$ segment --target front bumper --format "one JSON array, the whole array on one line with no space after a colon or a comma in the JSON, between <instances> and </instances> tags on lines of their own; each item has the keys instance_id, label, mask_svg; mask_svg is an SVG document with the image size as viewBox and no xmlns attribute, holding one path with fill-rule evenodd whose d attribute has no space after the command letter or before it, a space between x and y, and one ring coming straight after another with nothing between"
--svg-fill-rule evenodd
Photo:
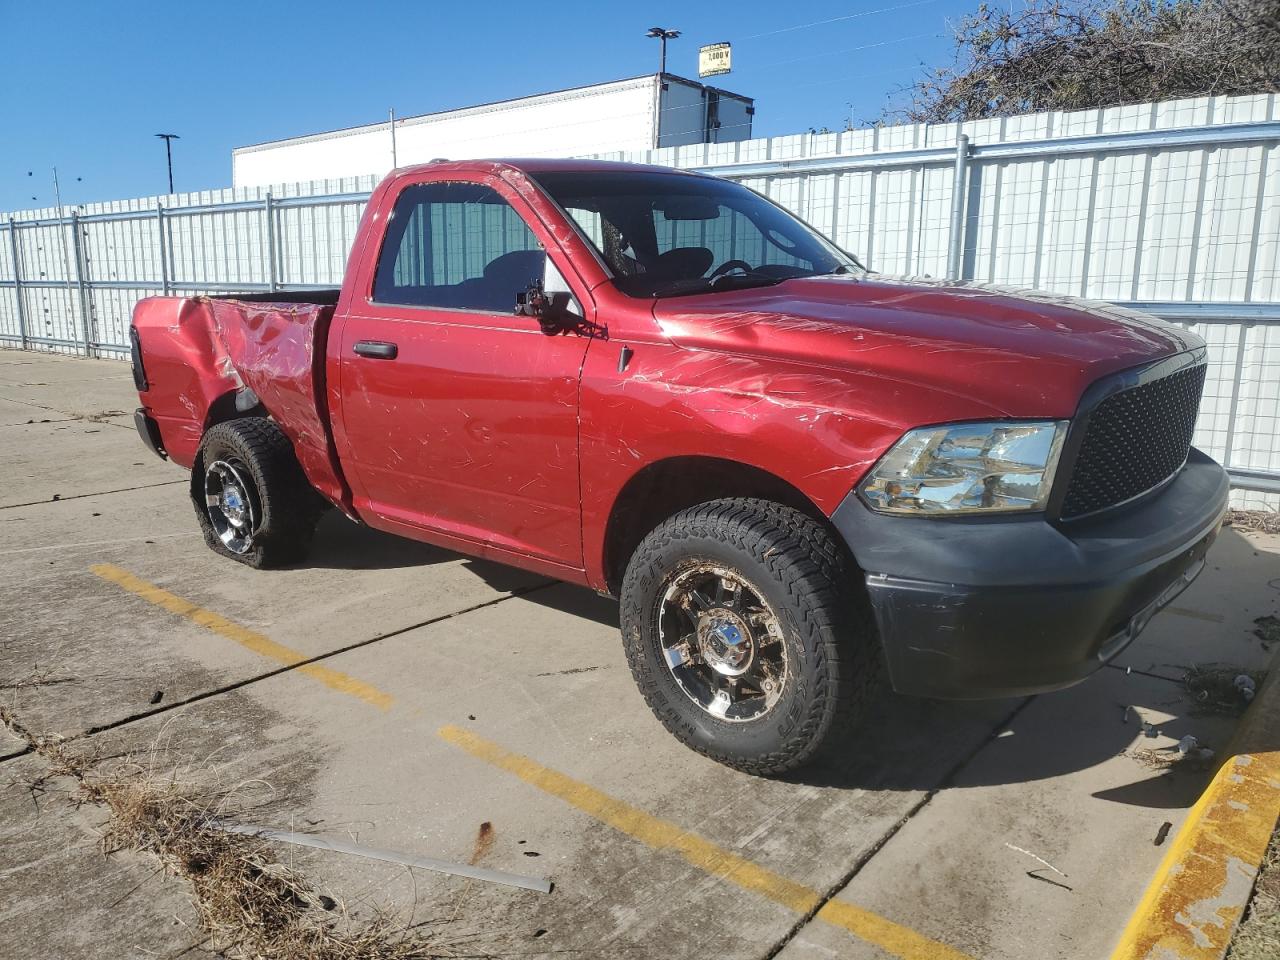
<instances>
[{"instance_id":1,"label":"front bumper","mask_svg":"<svg viewBox=\"0 0 1280 960\"><path fill-rule=\"evenodd\" d=\"M893 686L901 693L952 699L972 699L1022 695L1062 688L1083 679L1125 648L1157 613L1199 574L1227 506L1228 480L1224 469L1194 448L1185 467L1169 485L1147 500L1092 518L1057 525L1043 518L922 519L876 514L851 493L831 518L865 573Z\"/></svg>"}]
</instances>

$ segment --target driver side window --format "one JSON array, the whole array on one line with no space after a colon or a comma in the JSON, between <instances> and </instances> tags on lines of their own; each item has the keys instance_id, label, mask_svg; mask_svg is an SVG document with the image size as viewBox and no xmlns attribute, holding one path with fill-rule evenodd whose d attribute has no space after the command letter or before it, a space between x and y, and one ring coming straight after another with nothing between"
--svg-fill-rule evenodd
<instances>
[{"instance_id":1,"label":"driver side window","mask_svg":"<svg viewBox=\"0 0 1280 960\"><path fill-rule=\"evenodd\" d=\"M374 300L379 303L494 313L512 313L517 294L524 291L534 280L542 280L547 257L531 230L517 212L492 188L479 184L460 182L436 182L406 187L397 199L375 273Z\"/></svg>"}]
</instances>

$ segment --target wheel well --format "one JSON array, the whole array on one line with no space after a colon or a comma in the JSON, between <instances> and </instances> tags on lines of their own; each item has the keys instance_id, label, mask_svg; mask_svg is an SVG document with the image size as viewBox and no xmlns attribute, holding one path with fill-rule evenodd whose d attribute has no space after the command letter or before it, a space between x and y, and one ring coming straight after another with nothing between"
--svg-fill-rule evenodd
<instances>
[{"instance_id":1,"label":"wheel well","mask_svg":"<svg viewBox=\"0 0 1280 960\"><path fill-rule=\"evenodd\" d=\"M245 417L266 417L267 413L257 396L246 388L230 390L218 397L208 406L202 432L206 432L212 427L222 422Z\"/></svg>"},{"instance_id":2,"label":"wheel well","mask_svg":"<svg viewBox=\"0 0 1280 960\"><path fill-rule=\"evenodd\" d=\"M735 461L706 457L677 457L648 465L628 481L615 501L606 528L603 557L607 587L612 595L617 595L630 558L645 536L673 514L700 503L730 497L747 497L771 500L794 508L829 527L829 520L804 493L783 479L761 469Z\"/></svg>"}]
</instances>

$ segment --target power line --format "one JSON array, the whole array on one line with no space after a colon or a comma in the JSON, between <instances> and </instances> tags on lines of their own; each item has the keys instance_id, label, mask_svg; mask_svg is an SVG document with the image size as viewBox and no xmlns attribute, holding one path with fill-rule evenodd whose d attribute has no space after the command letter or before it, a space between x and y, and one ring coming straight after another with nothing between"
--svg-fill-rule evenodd
<instances>
[{"instance_id":1,"label":"power line","mask_svg":"<svg viewBox=\"0 0 1280 960\"><path fill-rule=\"evenodd\" d=\"M777 61L773 61L752 67L756 69L769 68L857 52L914 40L939 36L935 33L920 33L839 50L826 53L817 54Z\"/></svg>"},{"instance_id":2,"label":"power line","mask_svg":"<svg viewBox=\"0 0 1280 960\"><path fill-rule=\"evenodd\" d=\"M917 70L916 66L904 66L900 67L829 78L818 81L796 84L782 83L777 85L779 89L792 90L837 83L850 82L857 80L875 78Z\"/></svg>"},{"instance_id":3,"label":"power line","mask_svg":"<svg viewBox=\"0 0 1280 960\"><path fill-rule=\"evenodd\" d=\"M808 23L800 24L739 38L741 41L756 39L849 20L921 6L938 2L938 0L914 0L912 2L816 21Z\"/></svg>"}]
</instances>

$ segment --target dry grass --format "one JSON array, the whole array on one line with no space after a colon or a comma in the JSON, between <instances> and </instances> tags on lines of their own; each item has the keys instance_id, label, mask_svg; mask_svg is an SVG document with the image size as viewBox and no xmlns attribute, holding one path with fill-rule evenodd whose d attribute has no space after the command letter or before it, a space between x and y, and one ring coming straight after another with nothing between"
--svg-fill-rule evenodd
<instances>
[{"instance_id":1,"label":"dry grass","mask_svg":"<svg viewBox=\"0 0 1280 960\"><path fill-rule=\"evenodd\" d=\"M1236 932L1227 955L1229 960L1274 960L1280 956L1280 824L1278 824L1255 884L1252 898L1242 923Z\"/></svg>"},{"instance_id":2,"label":"dry grass","mask_svg":"<svg viewBox=\"0 0 1280 960\"><path fill-rule=\"evenodd\" d=\"M1172 768L1186 762L1186 758L1175 748L1157 750L1146 748L1137 747L1126 750L1123 754L1151 769L1163 770Z\"/></svg>"},{"instance_id":3,"label":"dry grass","mask_svg":"<svg viewBox=\"0 0 1280 960\"><path fill-rule=\"evenodd\" d=\"M236 790L205 795L174 775L160 776L148 765L129 758L103 758L58 739L34 737L6 707L0 705L0 720L48 763L48 770L31 785L36 788L54 777L72 777L77 783L77 801L102 806L110 815L101 838L103 852L131 851L155 856L167 875L187 881L202 928L210 935L213 946L230 956L266 960L431 960L452 955L441 941L422 932L420 925L410 928L389 913L374 908L371 920L356 920L338 901L317 891L302 873L283 864L266 841L221 830L213 824L237 804Z\"/></svg>"},{"instance_id":4,"label":"dry grass","mask_svg":"<svg viewBox=\"0 0 1280 960\"><path fill-rule=\"evenodd\" d=\"M80 783L83 798L107 807L112 815L102 838L103 851L131 850L156 856L169 874L189 881L202 928L212 935L214 942L248 957L276 960L402 960L442 956L430 943L400 936L400 925L389 915L377 913L371 921L357 923L343 912L334 917L324 908L336 902L323 896L297 871L281 864L269 844L252 837L228 833L209 824L223 809L222 797L205 800L191 795L174 782L156 782L136 773L100 775L88 773Z\"/></svg>"},{"instance_id":5,"label":"dry grass","mask_svg":"<svg viewBox=\"0 0 1280 960\"><path fill-rule=\"evenodd\" d=\"M1233 510L1228 511L1225 524L1236 528L1272 534L1280 533L1280 511L1268 510Z\"/></svg>"},{"instance_id":6,"label":"dry grass","mask_svg":"<svg viewBox=\"0 0 1280 960\"><path fill-rule=\"evenodd\" d=\"M1256 689L1260 689L1266 676L1266 671L1245 669L1229 666L1208 666L1194 665L1187 670L1182 679L1182 686L1193 701L1192 714L1198 715L1240 716L1249 705L1235 685L1235 678L1244 673L1252 678Z\"/></svg>"}]
</instances>

